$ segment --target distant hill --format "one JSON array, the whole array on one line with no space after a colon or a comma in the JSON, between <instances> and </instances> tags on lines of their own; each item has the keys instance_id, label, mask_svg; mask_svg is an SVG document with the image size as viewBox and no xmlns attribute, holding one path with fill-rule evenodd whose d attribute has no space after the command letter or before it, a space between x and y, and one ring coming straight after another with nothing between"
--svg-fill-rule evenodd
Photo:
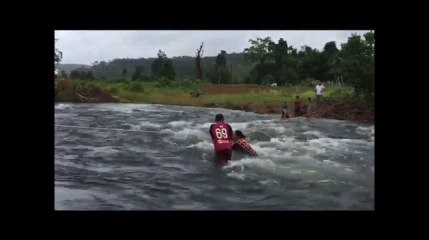
<instances>
[{"instance_id":1,"label":"distant hill","mask_svg":"<svg viewBox=\"0 0 429 240\"><path fill-rule=\"evenodd\" d=\"M58 67L59 70L62 71L64 70L67 74L70 74L71 71L79 68L85 68L83 69L91 68L91 66L90 65L80 64L59 64Z\"/></svg>"},{"instance_id":2,"label":"distant hill","mask_svg":"<svg viewBox=\"0 0 429 240\"><path fill-rule=\"evenodd\" d=\"M125 59L115 59L108 62L99 62L93 66L74 64L75 68L70 68L68 69L83 71L92 71L96 78L101 78L103 77L109 80L120 78L122 69L127 69L127 77L131 77L135 70L135 66L142 66L144 69L144 75L151 76L151 64L157 58L143 58L133 59L127 58ZM228 67L232 66L232 76L234 82L243 82L246 77L247 78L252 67L253 66L244 64L244 53L232 53L226 55ZM181 56L179 57L172 57L173 63L176 69L176 79L181 80L188 78L193 78L195 75L195 57L185 56ZM204 70L204 74L207 79L214 71L214 68L216 56L203 57ZM73 65L73 64L61 64L64 65Z\"/></svg>"}]
</instances>

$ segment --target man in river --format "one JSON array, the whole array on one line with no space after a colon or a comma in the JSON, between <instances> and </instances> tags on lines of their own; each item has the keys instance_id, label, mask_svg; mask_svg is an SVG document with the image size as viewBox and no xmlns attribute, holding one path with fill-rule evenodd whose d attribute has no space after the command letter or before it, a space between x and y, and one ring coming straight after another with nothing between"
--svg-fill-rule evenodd
<instances>
[{"instance_id":1,"label":"man in river","mask_svg":"<svg viewBox=\"0 0 429 240\"><path fill-rule=\"evenodd\" d=\"M234 151L238 151L249 155L252 156L257 156L257 154L256 152L248 142L246 137L240 130L236 130L234 135L233 136L234 143L232 147L232 148Z\"/></svg>"},{"instance_id":2,"label":"man in river","mask_svg":"<svg viewBox=\"0 0 429 240\"><path fill-rule=\"evenodd\" d=\"M217 160L226 161L231 160L232 150L232 138L233 132L231 127L228 123L224 122L224 118L222 114L217 114L215 118L215 123L210 126L210 134L213 141L215 153Z\"/></svg>"},{"instance_id":3,"label":"man in river","mask_svg":"<svg viewBox=\"0 0 429 240\"><path fill-rule=\"evenodd\" d=\"M289 118L288 110L288 106L287 102L285 102L282 107L281 112L282 110L282 114L281 118Z\"/></svg>"},{"instance_id":4,"label":"man in river","mask_svg":"<svg viewBox=\"0 0 429 240\"><path fill-rule=\"evenodd\" d=\"M313 106L312 105L312 100L310 96L308 99L308 104L307 102L306 109L307 113L310 113L312 110Z\"/></svg>"}]
</instances>

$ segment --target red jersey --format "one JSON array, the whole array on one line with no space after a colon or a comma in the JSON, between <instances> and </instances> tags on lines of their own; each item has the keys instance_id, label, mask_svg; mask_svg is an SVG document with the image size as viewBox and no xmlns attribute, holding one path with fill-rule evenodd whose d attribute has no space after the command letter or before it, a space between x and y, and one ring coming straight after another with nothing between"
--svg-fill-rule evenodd
<instances>
[{"instance_id":1,"label":"red jersey","mask_svg":"<svg viewBox=\"0 0 429 240\"><path fill-rule=\"evenodd\" d=\"M213 124L212 124L210 128L210 132L213 142L216 153L217 151L226 150L232 150L232 142L233 144L232 138L232 134L233 134L231 126L229 124L222 122L217 122Z\"/></svg>"}]
</instances>

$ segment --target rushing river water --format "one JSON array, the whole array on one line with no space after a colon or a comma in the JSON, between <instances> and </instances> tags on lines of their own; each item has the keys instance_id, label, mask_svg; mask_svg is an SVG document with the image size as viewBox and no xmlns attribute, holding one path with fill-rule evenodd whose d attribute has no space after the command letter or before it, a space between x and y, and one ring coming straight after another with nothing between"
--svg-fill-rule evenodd
<instances>
[{"instance_id":1,"label":"rushing river water","mask_svg":"<svg viewBox=\"0 0 429 240\"><path fill-rule=\"evenodd\" d=\"M374 210L374 126L335 120L298 118L281 120L279 115L265 115L225 109L139 104L55 104L55 210L292 210ZM209 133L209 128L217 113L222 113L234 130L240 130L249 137L249 141L258 153L259 157L249 157L233 153L233 160L224 165L215 162L212 142Z\"/></svg>"}]
</instances>

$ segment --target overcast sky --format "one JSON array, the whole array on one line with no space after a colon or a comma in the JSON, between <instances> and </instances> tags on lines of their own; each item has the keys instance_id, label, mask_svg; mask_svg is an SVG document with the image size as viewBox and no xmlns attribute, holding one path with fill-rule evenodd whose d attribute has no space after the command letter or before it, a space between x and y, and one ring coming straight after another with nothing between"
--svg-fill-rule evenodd
<instances>
[{"instance_id":1,"label":"overcast sky","mask_svg":"<svg viewBox=\"0 0 429 240\"><path fill-rule=\"evenodd\" d=\"M56 48L63 52L63 58L62 63L90 64L96 61L108 61L117 58L143 58L156 57L159 49L164 50L168 57L181 56L195 56L196 50L203 41L204 43L204 56L216 56L222 49L229 53L234 52L241 52L246 48L250 46L249 39L262 38L269 36L273 41L277 42L279 38L285 39L287 43L295 48L300 49L301 46L305 45L322 50L326 42L332 41L336 41L338 49L340 44L346 42L348 37L353 33L361 35L369 31L311 31L307 30L299 31L239 31L235 30L227 31L93 31L55 31L55 38L59 38L56 44Z\"/></svg>"}]
</instances>

